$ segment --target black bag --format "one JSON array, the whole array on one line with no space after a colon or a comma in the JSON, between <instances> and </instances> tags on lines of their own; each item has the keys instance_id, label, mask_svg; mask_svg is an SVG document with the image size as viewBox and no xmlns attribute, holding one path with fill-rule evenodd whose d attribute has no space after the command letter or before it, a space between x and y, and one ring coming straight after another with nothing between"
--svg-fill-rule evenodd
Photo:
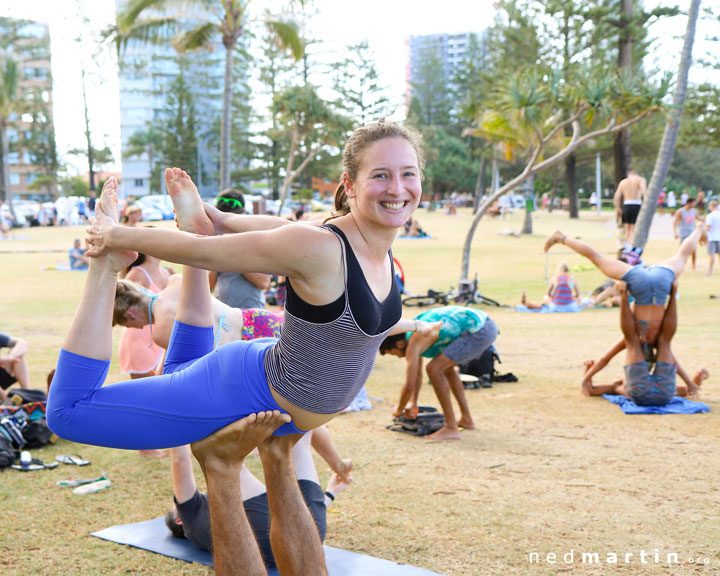
<instances>
[{"instance_id":1,"label":"black bag","mask_svg":"<svg viewBox=\"0 0 720 576\"><path fill-rule=\"evenodd\" d=\"M47 402L47 395L44 391L35 389L25 389L19 388L17 389L13 389L8 392L8 398L12 404L17 406L33 402Z\"/></svg>"},{"instance_id":2,"label":"black bag","mask_svg":"<svg viewBox=\"0 0 720 576\"><path fill-rule=\"evenodd\" d=\"M460 365L460 373L474 376L480 379L485 378L491 380L495 373L495 361L501 362L494 346L489 346L480 356L469 361L468 363Z\"/></svg>"},{"instance_id":3,"label":"black bag","mask_svg":"<svg viewBox=\"0 0 720 576\"><path fill-rule=\"evenodd\" d=\"M9 468L15 461L17 457L16 453L10 441L5 438L4 436L0 436L0 469Z\"/></svg>"},{"instance_id":4,"label":"black bag","mask_svg":"<svg viewBox=\"0 0 720 576\"><path fill-rule=\"evenodd\" d=\"M47 425L45 418L29 421L23 432L23 436L26 442L25 449L31 449L40 448L46 445L52 441L54 435Z\"/></svg>"},{"instance_id":5,"label":"black bag","mask_svg":"<svg viewBox=\"0 0 720 576\"><path fill-rule=\"evenodd\" d=\"M436 408L428 406L419 406L417 415L415 419L409 419L401 416L393 418L393 424L385 427L390 430L405 433L416 436L423 436L428 435L442 428L445 424L445 419L443 414L438 412Z\"/></svg>"}]
</instances>

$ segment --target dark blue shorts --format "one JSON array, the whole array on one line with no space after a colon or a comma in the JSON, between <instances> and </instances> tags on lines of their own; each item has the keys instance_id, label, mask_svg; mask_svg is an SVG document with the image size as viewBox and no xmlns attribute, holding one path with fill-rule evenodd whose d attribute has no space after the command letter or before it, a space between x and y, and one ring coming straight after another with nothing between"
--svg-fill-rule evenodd
<instances>
[{"instance_id":1,"label":"dark blue shorts","mask_svg":"<svg viewBox=\"0 0 720 576\"><path fill-rule=\"evenodd\" d=\"M638 265L629 270L621 279L627 283L628 290L635 300L635 305L665 305L673 283L675 279L675 274L672 269L664 265L656 266L648 266Z\"/></svg>"},{"instance_id":2,"label":"dark blue shorts","mask_svg":"<svg viewBox=\"0 0 720 576\"><path fill-rule=\"evenodd\" d=\"M649 373L649 364L644 361L625 366L625 389L631 400L640 406L663 406L668 404L674 397L676 393L676 365L664 362L657 362L653 373Z\"/></svg>"}]
</instances>

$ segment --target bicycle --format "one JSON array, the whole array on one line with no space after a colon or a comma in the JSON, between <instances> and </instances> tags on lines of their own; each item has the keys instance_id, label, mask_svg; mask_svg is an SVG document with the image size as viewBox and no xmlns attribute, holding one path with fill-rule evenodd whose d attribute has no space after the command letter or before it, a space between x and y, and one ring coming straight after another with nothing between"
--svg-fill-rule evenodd
<instances>
[{"instance_id":1,"label":"bicycle","mask_svg":"<svg viewBox=\"0 0 720 576\"><path fill-rule=\"evenodd\" d=\"M439 292L431 289L424 295L415 295L407 297L402 300L403 305L420 307L438 305L460 304L466 306L472 304L483 304L491 306L502 307L503 305L496 301L481 294L477 289L478 280L476 275L474 281L460 281L458 288L451 287L447 292Z\"/></svg>"}]
</instances>

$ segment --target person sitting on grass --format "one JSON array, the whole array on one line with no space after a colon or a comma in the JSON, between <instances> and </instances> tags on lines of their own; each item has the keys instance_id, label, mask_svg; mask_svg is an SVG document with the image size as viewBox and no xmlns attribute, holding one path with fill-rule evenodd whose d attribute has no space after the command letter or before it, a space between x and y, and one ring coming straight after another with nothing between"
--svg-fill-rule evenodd
<instances>
[{"instance_id":1,"label":"person sitting on grass","mask_svg":"<svg viewBox=\"0 0 720 576\"><path fill-rule=\"evenodd\" d=\"M656 345L665 311L665 306L672 284L681 274L687 261L694 252L704 230L704 223L698 222L695 231L686 238L675 255L658 266L631 265L621 260L607 257L585 242L565 235L559 230L555 232L546 240L544 250L549 251L553 245L560 243L588 259L607 277L626 282L628 290L635 300L633 306L633 313L639 338L642 344Z\"/></svg>"},{"instance_id":2,"label":"person sitting on grass","mask_svg":"<svg viewBox=\"0 0 720 576\"><path fill-rule=\"evenodd\" d=\"M80 239L74 239L73 247L68 252L69 265L72 270L87 270L91 258L85 255L87 250L82 248Z\"/></svg>"},{"instance_id":3,"label":"person sitting on grass","mask_svg":"<svg viewBox=\"0 0 720 576\"><path fill-rule=\"evenodd\" d=\"M346 489L352 481L350 474L353 461L341 459L326 427L322 426L302 436L292 449L291 456L302 497L312 515L321 541L325 538L327 523L327 509L338 494ZM198 490L194 475L190 446L171 448L174 502L165 519L167 527L175 537L187 539L200 549L213 552L210 514L207 494ZM243 465L239 477L244 509L261 553L266 568L277 568L270 541L271 519L266 486ZM321 488L311 451L311 445L323 457L334 472L325 491Z\"/></svg>"},{"instance_id":4,"label":"person sitting on grass","mask_svg":"<svg viewBox=\"0 0 720 576\"><path fill-rule=\"evenodd\" d=\"M580 295L577 281L569 272L568 265L562 262L558 264L555 276L551 280L547 292L543 298L543 304L532 303L527 301L526 292L523 290L521 298L521 304L531 310L538 310L546 307L552 311L557 312L576 312L580 311Z\"/></svg>"},{"instance_id":5,"label":"person sitting on grass","mask_svg":"<svg viewBox=\"0 0 720 576\"><path fill-rule=\"evenodd\" d=\"M387 354L406 359L407 364L405 384L402 389L399 401L393 413L395 417L415 418L418 412L418 397L422 383L423 358L430 358L426 371L440 403L445 419L445 426L427 437L441 440L461 438L460 427L471 431L475 426L466 397L463 384L455 368L478 357L493 344L498 334L498 329L494 321L480 310L456 306L446 306L428 310L415 317L415 322L430 323L419 326L414 333L393 335L385 339L380 347L380 354ZM455 398L460 408L460 419L456 419L451 400L451 393Z\"/></svg>"},{"instance_id":6,"label":"person sitting on grass","mask_svg":"<svg viewBox=\"0 0 720 576\"><path fill-rule=\"evenodd\" d=\"M669 302L658 339L657 355L654 372L650 373L651 365L647 361L635 328L635 322L630 308L628 291L624 283L618 282L617 289L621 296L620 322L623 333L623 339L615 345L598 360L585 362L585 372L580 389L586 396L600 396L604 394L617 394L627 396L639 406L665 406L676 396L693 396L697 394L702 383L708 376L706 369L700 369L692 380L678 363L671 350L671 342L677 327L677 306L676 302L677 282L672 284ZM625 378L605 385L594 385L591 379L611 361L622 349L626 349ZM684 384L676 384L676 374L681 376Z\"/></svg>"},{"instance_id":7,"label":"person sitting on grass","mask_svg":"<svg viewBox=\"0 0 720 576\"><path fill-rule=\"evenodd\" d=\"M286 576L302 576L307 575L328 576L322 545L317 527L302 495L292 463L292 451L302 434L272 436L277 429L290 421L290 415L275 410L253 413L216 431L209 436L192 444L190 449L200 465L206 480L210 522L214 555L214 571L217 576L267 576L267 570L245 510L241 476L245 458L257 447L264 468L270 517L269 538L273 557L280 573Z\"/></svg>"},{"instance_id":8,"label":"person sitting on grass","mask_svg":"<svg viewBox=\"0 0 720 576\"><path fill-rule=\"evenodd\" d=\"M30 389L30 382L29 369L26 357L29 347L27 342L23 339L6 334L0 332L0 349L5 348L10 348L5 354L0 354L0 401L6 400L8 396L7 389L16 383L23 389Z\"/></svg>"}]
</instances>

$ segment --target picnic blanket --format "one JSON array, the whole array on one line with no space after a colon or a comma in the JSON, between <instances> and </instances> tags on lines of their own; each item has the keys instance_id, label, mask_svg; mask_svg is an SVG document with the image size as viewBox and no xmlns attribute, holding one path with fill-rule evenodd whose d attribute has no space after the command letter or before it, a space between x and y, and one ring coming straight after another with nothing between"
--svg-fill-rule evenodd
<instances>
[{"instance_id":1,"label":"picnic blanket","mask_svg":"<svg viewBox=\"0 0 720 576\"><path fill-rule=\"evenodd\" d=\"M630 398L620 395L612 395L606 394L602 396L612 403L618 405L627 414L690 414L710 412L710 408L705 404L699 402L688 400L687 398L675 396L671 402L664 406L640 406L634 403Z\"/></svg>"}]
</instances>

